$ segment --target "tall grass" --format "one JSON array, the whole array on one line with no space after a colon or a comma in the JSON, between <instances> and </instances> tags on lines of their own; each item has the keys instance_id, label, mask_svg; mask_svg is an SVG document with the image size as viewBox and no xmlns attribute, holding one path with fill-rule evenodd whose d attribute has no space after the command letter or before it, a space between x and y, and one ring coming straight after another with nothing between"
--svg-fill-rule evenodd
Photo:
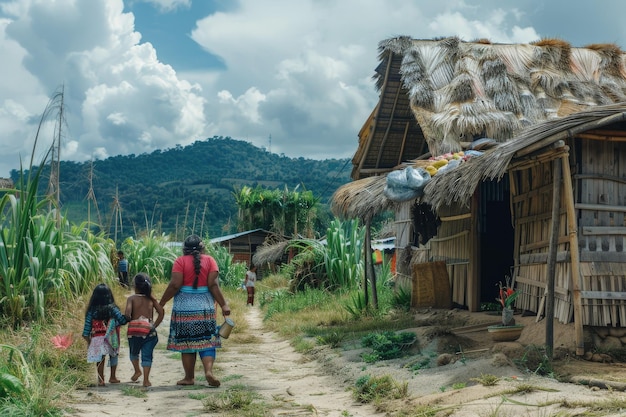
<instances>
[{"instance_id":1,"label":"tall grass","mask_svg":"<svg viewBox=\"0 0 626 417\"><path fill-rule=\"evenodd\" d=\"M100 236L93 236L86 228L72 227L62 216L58 216L55 209L49 210L50 201L37 195L42 167L31 177L27 178L22 174L15 189L2 189L4 193L0 200L0 315L8 319L13 328L28 320L38 320L45 317L46 305L61 299L69 300L96 282L111 276L113 271L107 255L108 249L113 243Z\"/></svg>"},{"instance_id":2,"label":"tall grass","mask_svg":"<svg viewBox=\"0 0 626 417\"><path fill-rule=\"evenodd\" d=\"M297 254L291 261L291 268L287 266L286 273L291 274L296 282L291 285L293 289L303 289L307 287L324 288L332 290L349 290L361 286L364 269L364 259L363 254L365 229L355 220L341 222L340 220L334 219L328 229L325 243L311 239L296 239L289 245L296 250Z\"/></svg>"},{"instance_id":3,"label":"tall grass","mask_svg":"<svg viewBox=\"0 0 626 417\"><path fill-rule=\"evenodd\" d=\"M122 243L121 248L129 262L129 274L131 277L140 272L148 274L154 282L162 282L169 278L174 261L178 255L173 247L168 246L169 238L165 235L158 235L153 231L150 232L136 239L128 238Z\"/></svg>"},{"instance_id":4,"label":"tall grass","mask_svg":"<svg viewBox=\"0 0 626 417\"><path fill-rule=\"evenodd\" d=\"M208 244L206 252L215 259L218 265L219 271L219 278L220 286L227 288L238 288L242 283L248 268L246 264L241 262L233 262L233 257L227 248L218 244Z\"/></svg>"}]
</instances>

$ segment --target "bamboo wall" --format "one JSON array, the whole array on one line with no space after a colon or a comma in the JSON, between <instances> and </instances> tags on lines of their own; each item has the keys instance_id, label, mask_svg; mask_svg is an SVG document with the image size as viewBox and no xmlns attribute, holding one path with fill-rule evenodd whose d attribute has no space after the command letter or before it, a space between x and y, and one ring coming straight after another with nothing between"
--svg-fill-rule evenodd
<instances>
[{"instance_id":1,"label":"bamboo wall","mask_svg":"<svg viewBox=\"0 0 626 417\"><path fill-rule=\"evenodd\" d=\"M585 325L622 327L626 327L626 254L625 250L626 238L626 142L613 138L617 140L576 140L576 148L580 161L579 169L574 175L574 184L576 199L575 207L579 217L578 232L580 259L583 321Z\"/></svg>"},{"instance_id":2,"label":"bamboo wall","mask_svg":"<svg viewBox=\"0 0 626 417\"><path fill-rule=\"evenodd\" d=\"M510 176L512 210L514 217L514 237L515 285L520 294L515 302L516 307L543 315L545 300L547 265L552 217L553 176L551 160L511 171ZM564 323L570 322L573 312L571 301L571 294L569 242L567 234L565 205L561 204L557 253L555 289L555 318ZM562 202L564 197L562 192Z\"/></svg>"},{"instance_id":3,"label":"bamboo wall","mask_svg":"<svg viewBox=\"0 0 626 417\"><path fill-rule=\"evenodd\" d=\"M626 141L576 140L571 146L570 157L577 223L574 227L577 235L580 264L580 271L572 271L566 212L566 208L572 201L566 201L562 191L555 279L555 318L566 324L573 320L572 279L578 279L580 274L582 325L601 326L626 326L626 219ZM516 303L517 307L543 315L550 233L553 185L552 161L544 160L532 166L524 166L510 171L512 208L515 220L515 245L516 287L522 292Z\"/></svg>"},{"instance_id":4,"label":"bamboo wall","mask_svg":"<svg viewBox=\"0 0 626 417\"><path fill-rule=\"evenodd\" d=\"M454 206L445 208L438 213L441 221L437 236L429 240L428 244L429 250L428 261L445 261L448 272L452 297L452 302L465 307L469 304L468 282L470 259L470 247L471 213L469 207Z\"/></svg>"}]
</instances>

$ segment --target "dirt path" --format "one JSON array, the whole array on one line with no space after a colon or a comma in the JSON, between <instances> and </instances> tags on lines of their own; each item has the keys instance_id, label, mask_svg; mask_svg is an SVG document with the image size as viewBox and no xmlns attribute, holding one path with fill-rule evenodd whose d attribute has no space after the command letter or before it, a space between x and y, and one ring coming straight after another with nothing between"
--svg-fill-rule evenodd
<instances>
[{"instance_id":1,"label":"dirt path","mask_svg":"<svg viewBox=\"0 0 626 417\"><path fill-rule=\"evenodd\" d=\"M293 349L288 342L280 339L275 333L264 330L260 311L256 306L247 310L246 318L248 325L247 334L223 342L224 348L218 351L214 373L223 382L220 388L209 388L207 382L199 378L203 372L197 372L196 386L182 387L174 385L182 376L182 367L179 356L165 350L169 321L169 311L159 331L159 343L155 351L151 377L152 387L144 390L140 385L131 383L132 367L128 358L128 347L124 341L120 354L118 369L118 377L123 383L91 388L76 392L73 415L91 417L106 415L117 416L204 416L215 415L203 411L202 396L207 393L212 394L236 384L248 386L264 398L264 402L271 405L274 416L301 416L356 417L379 416L371 406L355 403L347 389L349 381L344 384L335 377L329 376L318 361L310 361ZM236 339L244 340L253 338L254 343L235 343ZM108 380L108 368L105 375Z\"/></svg>"}]
</instances>

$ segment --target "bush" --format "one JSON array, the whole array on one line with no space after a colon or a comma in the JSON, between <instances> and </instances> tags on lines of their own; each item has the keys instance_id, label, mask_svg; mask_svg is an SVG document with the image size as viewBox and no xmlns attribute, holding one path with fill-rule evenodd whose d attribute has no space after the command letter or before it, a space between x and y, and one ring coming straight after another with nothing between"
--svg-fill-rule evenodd
<instances>
[{"instance_id":1,"label":"bush","mask_svg":"<svg viewBox=\"0 0 626 417\"><path fill-rule=\"evenodd\" d=\"M404 349L413 344L416 340L415 334L411 332L402 332L398 333L388 331L380 333L371 333L361 338L361 345L364 347L368 347L372 348L373 352L372 354L365 356L366 361L383 360L393 359L401 356Z\"/></svg>"}]
</instances>

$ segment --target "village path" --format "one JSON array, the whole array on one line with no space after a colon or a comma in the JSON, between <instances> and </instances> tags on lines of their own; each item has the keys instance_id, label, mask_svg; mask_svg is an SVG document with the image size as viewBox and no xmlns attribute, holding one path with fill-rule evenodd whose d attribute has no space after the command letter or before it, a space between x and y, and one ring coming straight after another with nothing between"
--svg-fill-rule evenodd
<instances>
[{"instance_id":1,"label":"village path","mask_svg":"<svg viewBox=\"0 0 626 417\"><path fill-rule=\"evenodd\" d=\"M166 308L166 318L159 330L159 343L155 349L151 378L152 387L144 390L139 384L131 383L132 367L128 358L128 349L126 341L121 348L117 376L122 382L118 384L108 384L104 387L92 387L75 392L72 416L92 417L105 415L130 417L141 416L216 416L221 414L204 412L202 398L206 395L214 395L235 385L244 385L263 397L263 403L271 405L273 416L299 416L358 417L380 416L372 406L357 403L353 400L347 383L327 374L317 360L310 360L298 353L275 333L264 329L260 310L256 307L249 307L246 314L247 328L243 330L246 334L223 341L223 348L218 351L214 372L222 383L220 388L210 388L204 380L199 378L201 371L196 372L196 385L189 387L176 386L176 381L182 378L182 367L179 356L165 349L169 325L169 312ZM144 391L146 396L142 398L131 394ZM108 380L108 368L104 374ZM246 341L239 344L235 340Z\"/></svg>"}]
</instances>

